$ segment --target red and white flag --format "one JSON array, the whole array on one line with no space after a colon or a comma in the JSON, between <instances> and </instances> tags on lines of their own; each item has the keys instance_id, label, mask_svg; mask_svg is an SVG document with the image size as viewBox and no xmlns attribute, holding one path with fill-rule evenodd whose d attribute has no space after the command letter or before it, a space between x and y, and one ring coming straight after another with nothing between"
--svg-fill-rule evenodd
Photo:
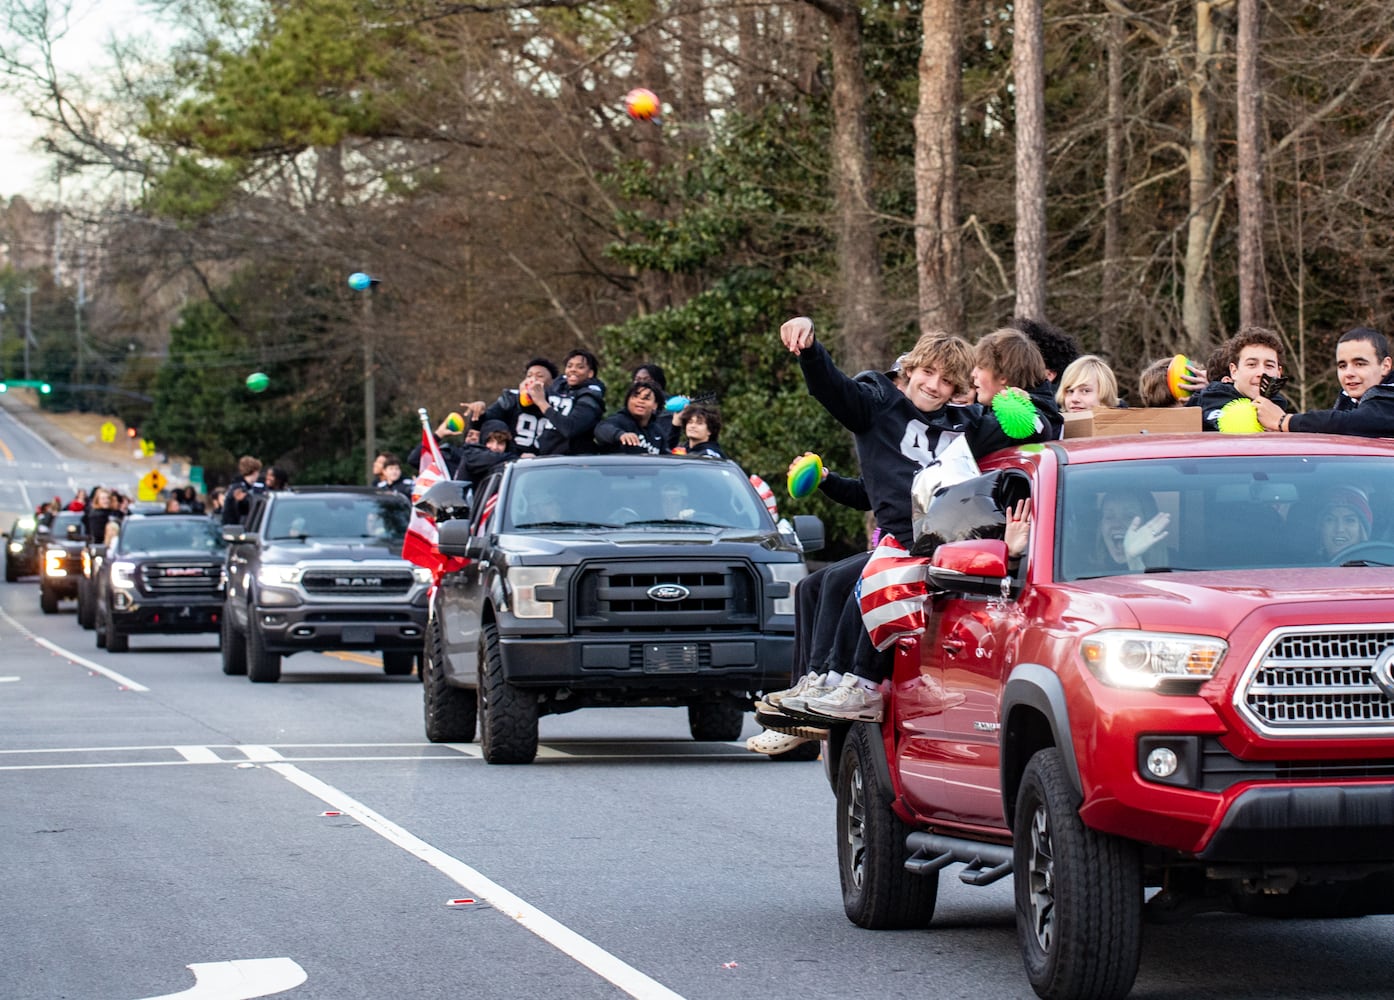
<instances>
[{"instance_id":1,"label":"red and white flag","mask_svg":"<svg viewBox=\"0 0 1394 1000\"><path fill-rule=\"evenodd\" d=\"M772 518L778 519L777 503L773 491L763 479L757 475L751 473L749 480L769 512Z\"/></svg>"},{"instance_id":2,"label":"red and white flag","mask_svg":"<svg viewBox=\"0 0 1394 1000\"><path fill-rule=\"evenodd\" d=\"M442 574L454 571L468 564L468 559L442 554L438 547L438 532L434 521L413 507L411 518L404 538L402 555L406 560L431 571L437 583ZM446 478L438 458L439 453L428 428L423 427L420 469L413 485L411 498L414 505L431 486Z\"/></svg>"},{"instance_id":3,"label":"red and white flag","mask_svg":"<svg viewBox=\"0 0 1394 1000\"><path fill-rule=\"evenodd\" d=\"M930 562L928 558L910 556L907 551L892 535L884 534L879 541L858 582L856 590L863 621L873 645L878 651L884 650L901 638L923 634L926 627L925 600L928 593L926 570Z\"/></svg>"}]
</instances>

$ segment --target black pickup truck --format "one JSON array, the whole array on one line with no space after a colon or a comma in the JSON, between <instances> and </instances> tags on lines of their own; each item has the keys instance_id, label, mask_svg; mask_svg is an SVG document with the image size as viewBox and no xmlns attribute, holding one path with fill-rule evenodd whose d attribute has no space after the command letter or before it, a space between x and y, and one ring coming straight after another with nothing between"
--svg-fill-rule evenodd
<instances>
[{"instance_id":1,"label":"black pickup truck","mask_svg":"<svg viewBox=\"0 0 1394 1000\"><path fill-rule=\"evenodd\" d=\"M437 519L441 552L470 560L464 567L442 575L431 610L423 681L426 736L436 742L470 742L478 729L484 758L491 763L527 763L536 757L539 717L591 706L686 706L693 738L712 741L737 739L753 694L789 682L794 638L794 584L805 575L804 552L822 546L823 524L810 516L776 524L744 473L732 462L685 456L548 456L504 466L467 493L465 484L438 483L417 505Z\"/></svg>"},{"instance_id":2,"label":"black pickup truck","mask_svg":"<svg viewBox=\"0 0 1394 1000\"><path fill-rule=\"evenodd\" d=\"M39 567L40 579L40 606L45 615L57 613L61 599L75 599L78 594L78 583L82 574L82 553L86 537L81 513L64 511L58 513L47 528L41 525L38 530L42 557Z\"/></svg>"}]
</instances>

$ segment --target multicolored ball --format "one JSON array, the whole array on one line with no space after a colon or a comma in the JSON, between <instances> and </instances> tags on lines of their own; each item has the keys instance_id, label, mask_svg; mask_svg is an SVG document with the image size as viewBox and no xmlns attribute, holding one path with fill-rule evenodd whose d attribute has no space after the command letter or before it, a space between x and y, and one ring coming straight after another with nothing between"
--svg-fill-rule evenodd
<instances>
[{"instance_id":1,"label":"multicolored ball","mask_svg":"<svg viewBox=\"0 0 1394 1000\"><path fill-rule=\"evenodd\" d=\"M444 420L446 430L452 433L461 433L464 429L464 419L462 415L457 412L450 412Z\"/></svg>"},{"instance_id":2,"label":"multicolored ball","mask_svg":"<svg viewBox=\"0 0 1394 1000\"><path fill-rule=\"evenodd\" d=\"M1191 395L1190 391L1184 388L1184 380L1190 376L1189 366L1191 361L1183 354L1176 354L1171 361L1167 369L1166 377L1168 389L1173 397L1178 400L1187 400Z\"/></svg>"},{"instance_id":3,"label":"multicolored ball","mask_svg":"<svg viewBox=\"0 0 1394 1000\"><path fill-rule=\"evenodd\" d=\"M636 88L628 92L625 98L625 104L626 110L630 117L636 120L648 121L656 118L660 109L659 99L655 93L645 88Z\"/></svg>"},{"instance_id":4,"label":"multicolored ball","mask_svg":"<svg viewBox=\"0 0 1394 1000\"><path fill-rule=\"evenodd\" d=\"M1217 419L1218 430L1223 433L1236 434L1260 433L1263 428L1257 416L1257 411L1253 401L1246 398L1239 398L1226 403L1221 409Z\"/></svg>"},{"instance_id":5,"label":"multicolored ball","mask_svg":"<svg viewBox=\"0 0 1394 1000\"><path fill-rule=\"evenodd\" d=\"M248 390L254 393L260 393L266 390L269 385L269 378L265 373L259 372L254 372L246 377L245 383Z\"/></svg>"},{"instance_id":6,"label":"multicolored ball","mask_svg":"<svg viewBox=\"0 0 1394 1000\"><path fill-rule=\"evenodd\" d=\"M801 499L810 495L817 490L824 476L824 468L820 456L811 453L798 458L792 463L787 476L787 491L792 498Z\"/></svg>"},{"instance_id":7,"label":"multicolored ball","mask_svg":"<svg viewBox=\"0 0 1394 1000\"><path fill-rule=\"evenodd\" d=\"M1038 416L1034 405L1027 394L1019 388L1009 387L998 392L992 397L991 406L1004 433L1013 440L1022 440L1036 433Z\"/></svg>"},{"instance_id":8,"label":"multicolored ball","mask_svg":"<svg viewBox=\"0 0 1394 1000\"><path fill-rule=\"evenodd\" d=\"M691 401L689 397L682 395L668 396L665 405L666 412L677 414L688 406Z\"/></svg>"}]
</instances>

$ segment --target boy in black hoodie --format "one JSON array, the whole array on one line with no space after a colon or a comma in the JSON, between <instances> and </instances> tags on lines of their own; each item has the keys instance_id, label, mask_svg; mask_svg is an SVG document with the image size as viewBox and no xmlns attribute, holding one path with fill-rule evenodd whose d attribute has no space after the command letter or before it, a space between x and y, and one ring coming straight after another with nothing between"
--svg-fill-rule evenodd
<instances>
[{"instance_id":1,"label":"boy in black hoodie","mask_svg":"<svg viewBox=\"0 0 1394 1000\"><path fill-rule=\"evenodd\" d=\"M1283 367L1283 347L1281 339L1274 332L1258 327L1247 327L1237 334L1227 343L1229 362L1226 371L1209 371L1214 380L1191 399L1190 405L1200 406L1202 413L1202 426L1204 431L1219 431L1220 412L1228 403L1245 398L1256 401L1264 397L1262 382L1264 376L1274 379L1281 379ZM1266 396L1286 412L1292 405L1275 389ZM1230 381L1222 380L1226 374Z\"/></svg>"},{"instance_id":2,"label":"boy in black hoodie","mask_svg":"<svg viewBox=\"0 0 1394 1000\"><path fill-rule=\"evenodd\" d=\"M594 432L604 413L604 384L596 378L599 365L597 358L588 351L577 349L569 353L564 360L563 374L548 387L544 387L538 379L527 384L527 392L544 418L539 427L534 451L538 454L591 454L595 452Z\"/></svg>"},{"instance_id":3,"label":"boy in black hoodie","mask_svg":"<svg viewBox=\"0 0 1394 1000\"><path fill-rule=\"evenodd\" d=\"M1003 448L1058 438L1064 425L1040 351L1023 332L1002 328L982 338L973 353L973 380L978 406L954 407L966 422L962 429L974 457L984 457ZM810 697L801 704L805 714L880 723L882 712L881 682L889 678L894 662L893 650L875 651L864 628L857 637L856 672L844 674L834 689L824 695ZM872 498L878 525L909 551L914 541L910 519L910 486L916 473L934 458L933 452L904 478L896 477L893 489L878 504L879 479L891 467L875 462L868 464L859 436L857 447L863 480ZM1005 393L1020 397L1016 421L1005 416L1007 407L993 401ZM919 343L905 366L910 375L905 395L916 400L916 372L913 365ZM907 435L894 445L903 454ZM786 699L782 707L800 709ZM941 437L938 446L948 445L948 439ZM885 453L884 443L873 452ZM1030 386L1030 393L1023 392L1021 386Z\"/></svg>"},{"instance_id":4,"label":"boy in black hoodie","mask_svg":"<svg viewBox=\"0 0 1394 1000\"><path fill-rule=\"evenodd\" d=\"M1342 335L1337 344L1337 369L1343 388L1341 397L1333 409L1289 414L1273 402L1261 398L1255 401L1259 422L1268 431L1331 433L1370 437L1394 437L1394 385L1388 384L1394 364L1386 338L1377 331L1367 328L1355 328Z\"/></svg>"}]
</instances>

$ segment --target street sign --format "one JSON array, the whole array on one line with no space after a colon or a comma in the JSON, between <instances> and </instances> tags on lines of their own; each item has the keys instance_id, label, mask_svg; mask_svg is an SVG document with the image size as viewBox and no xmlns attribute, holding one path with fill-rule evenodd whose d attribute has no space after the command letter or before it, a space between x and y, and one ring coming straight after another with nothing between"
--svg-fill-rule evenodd
<instances>
[{"instance_id":1,"label":"street sign","mask_svg":"<svg viewBox=\"0 0 1394 1000\"><path fill-rule=\"evenodd\" d=\"M146 501L157 500L161 491L166 487L167 483L166 477L157 469L152 469L139 480L137 492L139 500Z\"/></svg>"},{"instance_id":2,"label":"street sign","mask_svg":"<svg viewBox=\"0 0 1394 1000\"><path fill-rule=\"evenodd\" d=\"M105 443L111 443L115 441L116 435L116 427L114 423L110 421L104 421L100 427L100 438Z\"/></svg>"}]
</instances>

